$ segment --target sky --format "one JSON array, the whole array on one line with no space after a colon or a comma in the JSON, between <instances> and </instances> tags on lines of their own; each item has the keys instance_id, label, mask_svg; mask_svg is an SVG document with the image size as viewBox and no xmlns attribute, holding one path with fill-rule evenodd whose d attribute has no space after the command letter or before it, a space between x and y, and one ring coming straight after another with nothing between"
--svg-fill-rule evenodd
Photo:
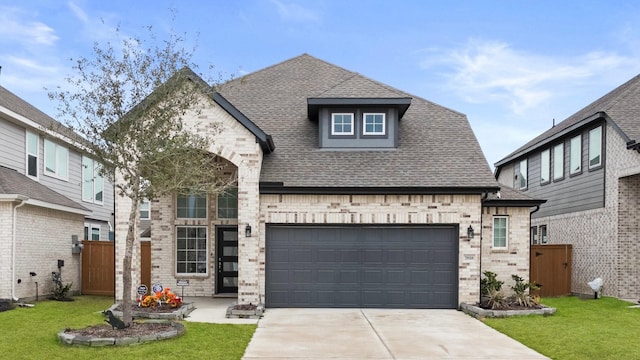
<instances>
[{"instance_id":1,"label":"sky","mask_svg":"<svg viewBox=\"0 0 640 360\"><path fill-rule=\"evenodd\" d=\"M173 33L185 36L187 46L195 48L192 60L204 74L225 79L241 76L305 53L454 110L466 114L488 162L491 166L531 139L613 89L640 73L640 5L634 0L601 1L493 0L444 1L426 0L363 1L349 0L152 0L70 0L0 0L0 84L50 116L58 118L57 103L48 100L47 90L66 85L65 77L73 74L72 59L93 56L93 45L117 41L115 28L120 27L120 36L145 36L149 25L161 40Z\"/></svg>"}]
</instances>

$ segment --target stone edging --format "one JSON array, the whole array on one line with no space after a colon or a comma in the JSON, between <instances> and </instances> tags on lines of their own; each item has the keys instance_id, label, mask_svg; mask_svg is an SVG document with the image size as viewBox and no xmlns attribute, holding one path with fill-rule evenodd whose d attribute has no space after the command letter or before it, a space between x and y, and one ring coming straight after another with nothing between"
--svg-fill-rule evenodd
<instances>
[{"instance_id":1,"label":"stone edging","mask_svg":"<svg viewBox=\"0 0 640 360\"><path fill-rule=\"evenodd\" d=\"M260 304L253 310L244 310L234 309L235 305L232 305L227 308L226 314L226 318L230 318L253 319L259 319L263 316L264 310L264 305Z\"/></svg>"},{"instance_id":2,"label":"stone edging","mask_svg":"<svg viewBox=\"0 0 640 360\"><path fill-rule=\"evenodd\" d=\"M532 315L534 314L548 316L553 314L556 312L556 308L548 307L544 306L540 309L522 310L499 310L483 309L474 305L464 303L460 303L460 310L469 315L479 319L482 318L498 318L515 316Z\"/></svg>"},{"instance_id":3,"label":"stone edging","mask_svg":"<svg viewBox=\"0 0 640 360\"><path fill-rule=\"evenodd\" d=\"M195 309L194 303L183 303L180 307L175 310L171 312L154 312L132 311L132 317L135 318L162 319L163 320L183 320L190 313ZM115 309L121 304L114 304L107 310L111 310L114 315L123 318L123 312Z\"/></svg>"},{"instance_id":4,"label":"stone edging","mask_svg":"<svg viewBox=\"0 0 640 360\"><path fill-rule=\"evenodd\" d=\"M79 345L96 347L116 345L117 346L132 345L146 342L162 340L176 337L181 335L185 332L184 325L175 322L171 322L173 329L165 332L149 335L101 338L78 335L67 333L64 330L58 333L58 338L62 343L70 345ZM165 321L149 320L149 322L163 322Z\"/></svg>"}]
</instances>

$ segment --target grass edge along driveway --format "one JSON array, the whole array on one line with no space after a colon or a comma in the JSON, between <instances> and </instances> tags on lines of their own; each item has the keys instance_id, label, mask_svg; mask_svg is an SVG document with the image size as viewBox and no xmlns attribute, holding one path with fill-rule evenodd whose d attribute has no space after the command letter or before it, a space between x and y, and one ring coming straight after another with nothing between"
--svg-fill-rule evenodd
<instances>
[{"instance_id":1,"label":"grass edge along driveway","mask_svg":"<svg viewBox=\"0 0 640 360\"><path fill-rule=\"evenodd\" d=\"M640 309L628 307L634 304L613 298L605 297L598 299L583 299L576 297L562 297L558 298L543 298L542 303L557 309L556 313L552 316L543 317L538 315L484 320L485 324L507 335L544 355L554 359L640 359Z\"/></svg>"},{"instance_id":2,"label":"grass edge along driveway","mask_svg":"<svg viewBox=\"0 0 640 360\"><path fill-rule=\"evenodd\" d=\"M69 346L60 343L57 336L58 332L66 328L78 328L103 323L104 317L101 312L113 304L113 297L79 296L72 302L40 301L32 308L18 308L8 311L0 312L0 353L13 359L93 359L97 358L114 359L141 359L151 357L182 359L200 358L205 359L241 359L248 344L257 326L255 325L216 324L183 322L186 329L185 334L177 338L123 347L93 347Z\"/></svg>"}]
</instances>

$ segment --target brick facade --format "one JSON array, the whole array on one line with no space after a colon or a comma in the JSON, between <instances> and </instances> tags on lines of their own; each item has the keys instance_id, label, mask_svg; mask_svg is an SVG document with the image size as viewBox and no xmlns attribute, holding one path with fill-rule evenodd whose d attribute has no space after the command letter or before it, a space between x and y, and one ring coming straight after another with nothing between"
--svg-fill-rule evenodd
<instances>
[{"instance_id":1,"label":"brick facade","mask_svg":"<svg viewBox=\"0 0 640 360\"><path fill-rule=\"evenodd\" d=\"M608 125L606 130L605 179L605 207L597 209L534 219L532 225L548 225L548 244L560 244L569 243L573 245L572 292L583 294L592 294L593 290L586 283L600 276L604 282L603 295L627 299L637 299L640 295L640 268L637 260L640 250L637 244L638 224L638 204L640 200L639 184L640 164L640 157L637 152L626 149L626 143L612 127Z\"/></svg>"},{"instance_id":2,"label":"brick facade","mask_svg":"<svg viewBox=\"0 0 640 360\"><path fill-rule=\"evenodd\" d=\"M502 290L508 290L513 283L511 275L517 275L529 281L530 259L529 232L530 216L529 208L523 207L485 207L482 211L482 229L481 272L490 271L496 273L498 280L505 282ZM507 249L493 249L493 220L495 216L508 216L507 244Z\"/></svg>"},{"instance_id":3,"label":"brick facade","mask_svg":"<svg viewBox=\"0 0 640 360\"><path fill-rule=\"evenodd\" d=\"M38 282L38 294L41 298L53 293L54 285L51 274L58 271L57 259L65 261L61 271L63 283L74 283L70 291L75 292L79 291L81 282L80 255L71 253L72 234L82 238L84 221L84 216L75 214L28 205L23 206L17 209L16 227L16 260L15 279L12 279L11 267L12 261L13 204L6 202L0 202L0 245L3 250L0 256L0 299L11 299L11 283L15 281L15 296L23 300L33 300L36 296L36 282ZM35 272L37 276L31 276L29 272Z\"/></svg>"}]
</instances>

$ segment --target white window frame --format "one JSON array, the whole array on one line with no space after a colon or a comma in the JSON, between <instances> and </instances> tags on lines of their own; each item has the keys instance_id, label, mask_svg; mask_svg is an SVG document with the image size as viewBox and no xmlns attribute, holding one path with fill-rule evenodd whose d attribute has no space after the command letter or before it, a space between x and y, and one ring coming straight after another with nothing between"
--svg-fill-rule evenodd
<instances>
[{"instance_id":1,"label":"white window frame","mask_svg":"<svg viewBox=\"0 0 640 360\"><path fill-rule=\"evenodd\" d=\"M542 244L547 244L548 240L548 228L546 224L544 225L540 225L539 228L539 239L540 239L539 243Z\"/></svg>"},{"instance_id":2,"label":"white window frame","mask_svg":"<svg viewBox=\"0 0 640 360\"><path fill-rule=\"evenodd\" d=\"M104 178L100 174L100 164L91 158L83 155L82 158L81 168L82 176L82 201L102 205L104 202ZM102 192L102 200L97 200L95 195ZM91 182L91 192L88 194L86 187ZM87 169L91 169L91 179L86 178L90 171Z\"/></svg>"},{"instance_id":3,"label":"white window frame","mask_svg":"<svg viewBox=\"0 0 640 360\"><path fill-rule=\"evenodd\" d=\"M350 135L354 135L355 133L355 123L354 119L355 117L353 113L332 113L331 116L331 135L340 136ZM336 116L350 116L351 120L351 131L349 132L342 131L340 132L335 129L336 120Z\"/></svg>"},{"instance_id":4,"label":"white window frame","mask_svg":"<svg viewBox=\"0 0 640 360\"><path fill-rule=\"evenodd\" d=\"M95 241L100 240L101 234L101 228L100 224L85 223L84 226L84 231L83 236L86 238L83 240L88 240ZM97 230L98 235L98 239L93 239L94 230ZM84 235L88 235L89 236L84 236Z\"/></svg>"},{"instance_id":5,"label":"white window frame","mask_svg":"<svg viewBox=\"0 0 640 360\"><path fill-rule=\"evenodd\" d=\"M28 177L37 181L39 180L39 138L38 134L27 130L25 134L25 175ZM29 156L35 157L35 176L29 174ZM32 153L29 148L30 148L30 140L35 142L35 153ZM33 138L29 139L31 135Z\"/></svg>"},{"instance_id":6,"label":"white window frame","mask_svg":"<svg viewBox=\"0 0 640 360\"><path fill-rule=\"evenodd\" d=\"M589 131L589 153L588 160L589 158L588 168L591 169L596 168L602 166L602 125L597 127ZM592 164L594 157L594 151L597 147L597 153L598 163ZM597 132L597 136L595 135Z\"/></svg>"},{"instance_id":7,"label":"white window frame","mask_svg":"<svg viewBox=\"0 0 640 360\"><path fill-rule=\"evenodd\" d=\"M176 274L184 276L208 276L209 272L209 257L208 250L210 243L209 229L208 226L188 225L176 226L175 231L175 247L174 251L175 257L175 261L174 265ZM204 250L198 249L196 244L196 258L199 252L203 252L205 256L204 265L205 272L197 272L198 260L195 260L196 264L196 272L178 272L178 264L179 260L178 253L179 250L178 245L178 228L194 228L205 229L205 246ZM189 261L185 259L185 263L189 263ZM188 250L188 248L184 250Z\"/></svg>"},{"instance_id":8,"label":"white window frame","mask_svg":"<svg viewBox=\"0 0 640 360\"><path fill-rule=\"evenodd\" d=\"M144 198L141 202L140 205L139 212L140 216L140 220L149 220L151 219L151 215L150 210L151 212L151 207L150 205L151 203L149 199ZM142 215L143 211L146 212L147 216L146 217Z\"/></svg>"},{"instance_id":9,"label":"white window frame","mask_svg":"<svg viewBox=\"0 0 640 360\"><path fill-rule=\"evenodd\" d=\"M175 201L176 208L175 213L176 219L193 219L204 220L208 219L209 211L209 198L208 194L193 194L185 195L177 194L176 197L176 203ZM205 213L204 217L183 217L179 216L178 212L179 210L178 202L180 197L188 196L186 197L188 197L193 195L194 196L200 196L204 197L205 202L204 209L205 209ZM197 207L194 208L194 214L196 211ZM187 214L188 216L188 212L187 210Z\"/></svg>"},{"instance_id":10,"label":"white window frame","mask_svg":"<svg viewBox=\"0 0 640 360\"><path fill-rule=\"evenodd\" d=\"M570 141L570 175L578 174L582 172L582 136L580 133L579 135L572 137Z\"/></svg>"},{"instance_id":11,"label":"white window frame","mask_svg":"<svg viewBox=\"0 0 640 360\"><path fill-rule=\"evenodd\" d=\"M386 114L384 113L363 113L363 135L386 135ZM382 116L382 130L380 131L367 131L367 116L377 116L379 115ZM374 125L375 127L375 122ZM375 121L375 117L374 118Z\"/></svg>"},{"instance_id":12,"label":"white window frame","mask_svg":"<svg viewBox=\"0 0 640 360\"><path fill-rule=\"evenodd\" d=\"M69 150L68 148L48 139L44 139L44 173L45 175L64 180L68 180L69 156ZM50 151L53 151L53 156L51 160L53 164L49 162Z\"/></svg>"},{"instance_id":13,"label":"white window frame","mask_svg":"<svg viewBox=\"0 0 640 360\"><path fill-rule=\"evenodd\" d=\"M519 163L518 174L518 184L517 184L519 189L527 189L528 187L528 159L524 158L526 159L522 159ZM523 170L524 167L524 172Z\"/></svg>"},{"instance_id":14,"label":"white window frame","mask_svg":"<svg viewBox=\"0 0 640 360\"><path fill-rule=\"evenodd\" d=\"M540 178L540 183L543 184L549 183L551 179L551 172L550 163L551 165L550 156L550 149L546 149L541 152L540 159L540 165L541 169Z\"/></svg>"},{"instance_id":15,"label":"white window frame","mask_svg":"<svg viewBox=\"0 0 640 360\"><path fill-rule=\"evenodd\" d=\"M508 248L509 240L509 220L508 216L502 215L497 215L493 217L492 224L492 231L493 229L492 236L492 248L495 249L501 250L506 249ZM505 242L504 246L496 246L496 220L498 220L499 219L504 219L505 221L505 232L504 236Z\"/></svg>"},{"instance_id":16,"label":"white window frame","mask_svg":"<svg viewBox=\"0 0 640 360\"><path fill-rule=\"evenodd\" d=\"M564 178L564 143L560 143L553 147L553 180L560 180Z\"/></svg>"}]
</instances>

